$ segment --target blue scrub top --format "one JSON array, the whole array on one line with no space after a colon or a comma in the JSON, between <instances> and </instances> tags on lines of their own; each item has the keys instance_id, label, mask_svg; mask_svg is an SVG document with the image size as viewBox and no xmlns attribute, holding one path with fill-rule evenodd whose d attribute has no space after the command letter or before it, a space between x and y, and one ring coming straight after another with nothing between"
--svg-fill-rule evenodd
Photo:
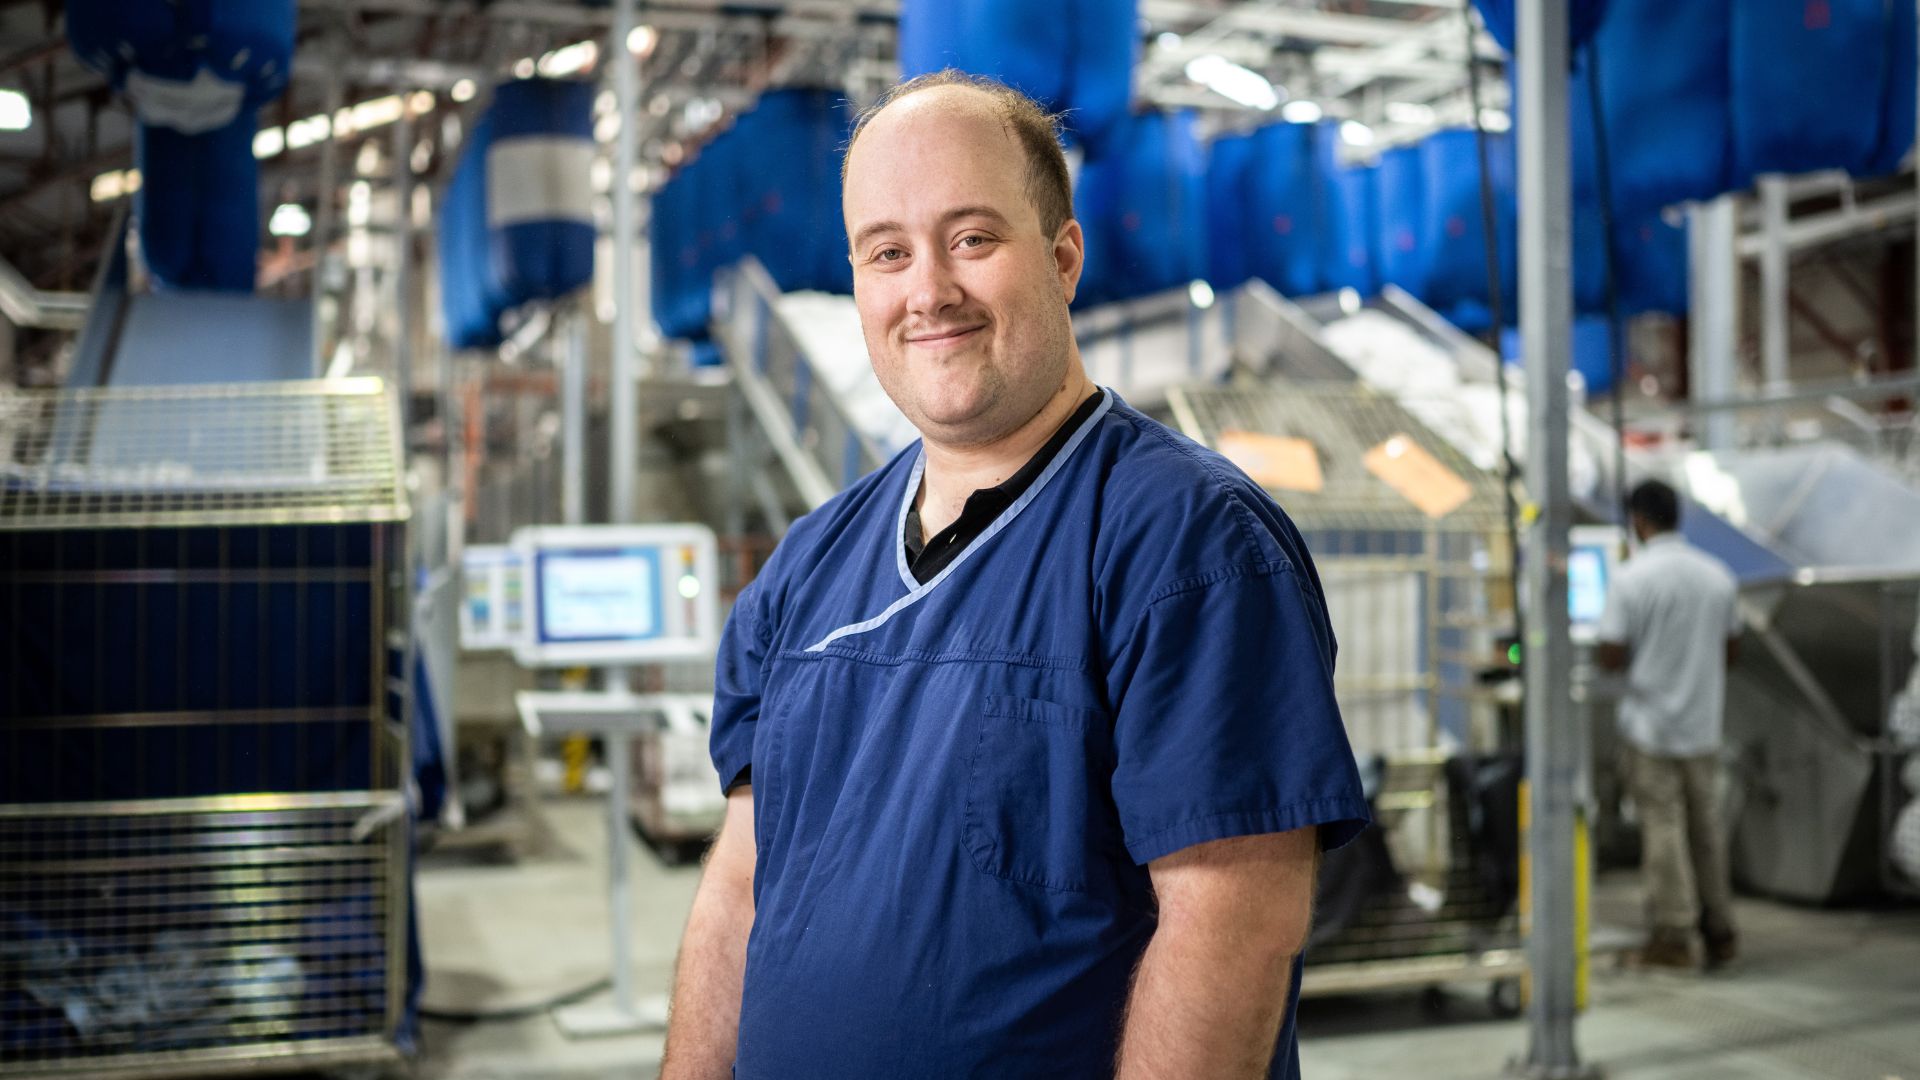
<instances>
[{"instance_id":1,"label":"blue scrub top","mask_svg":"<svg viewBox=\"0 0 1920 1080\"><path fill-rule=\"evenodd\" d=\"M1271 498L1224 459L1137 412L1111 393L1025 494L939 575L921 586L906 568L901 527L924 465L917 445L796 523L730 616L720 651L711 753L729 786L751 765L758 860L735 1073L740 1080L1074 1077L1111 1075L1131 975L1156 926L1148 862L1207 840L1319 826L1324 848L1345 843L1369 816L1332 687L1335 645L1316 572L1299 534ZM1271 1076L1299 1075L1290 1001Z\"/></svg>"}]
</instances>

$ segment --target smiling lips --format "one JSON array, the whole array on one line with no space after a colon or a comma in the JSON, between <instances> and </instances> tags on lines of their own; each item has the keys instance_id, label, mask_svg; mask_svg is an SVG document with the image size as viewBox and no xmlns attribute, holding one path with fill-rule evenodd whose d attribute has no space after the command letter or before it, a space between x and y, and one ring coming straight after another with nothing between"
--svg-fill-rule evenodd
<instances>
[{"instance_id":1,"label":"smiling lips","mask_svg":"<svg viewBox=\"0 0 1920 1080\"><path fill-rule=\"evenodd\" d=\"M916 335L909 335L906 340L910 344L925 349L939 350L955 347L968 341L979 331L984 329L984 323L970 327L954 328Z\"/></svg>"}]
</instances>

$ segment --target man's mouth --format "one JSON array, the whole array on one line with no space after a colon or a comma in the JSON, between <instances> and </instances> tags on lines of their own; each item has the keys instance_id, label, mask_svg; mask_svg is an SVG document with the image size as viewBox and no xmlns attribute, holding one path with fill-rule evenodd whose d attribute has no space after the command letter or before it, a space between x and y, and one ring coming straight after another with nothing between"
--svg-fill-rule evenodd
<instances>
[{"instance_id":1,"label":"man's mouth","mask_svg":"<svg viewBox=\"0 0 1920 1080\"><path fill-rule=\"evenodd\" d=\"M984 324L974 326L945 329L908 336L906 340L910 344L923 349L943 349L957 346L966 342L984 328Z\"/></svg>"}]
</instances>

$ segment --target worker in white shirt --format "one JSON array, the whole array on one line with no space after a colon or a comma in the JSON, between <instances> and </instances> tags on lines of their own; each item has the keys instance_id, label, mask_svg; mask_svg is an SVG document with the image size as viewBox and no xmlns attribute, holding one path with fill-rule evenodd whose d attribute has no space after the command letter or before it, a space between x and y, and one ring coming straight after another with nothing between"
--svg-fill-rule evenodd
<instances>
[{"instance_id":1,"label":"worker in white shirt","mask_svg":"<svg viewBox=\"0 0 1920 1080\"><path fill-rule=\"evenodd\" d=\"M1727 669L1735 659L1740 628L1734 577L1721 562L1687 543L1679 533L1680 501L1673 488L1656 480L1636 486L1628 500L1629 522L1642 547L1616 574L1599 626L1597 660L1603 669L1626 673L1627 687L1617 710L1627 786L1641 818L1650 935L1640 960L1649 967L1696 968L1695 934L1704 946L1705 966L1717 969L1736 954L1726 840L1716 795Z\"/></svg>"}]
</instances>

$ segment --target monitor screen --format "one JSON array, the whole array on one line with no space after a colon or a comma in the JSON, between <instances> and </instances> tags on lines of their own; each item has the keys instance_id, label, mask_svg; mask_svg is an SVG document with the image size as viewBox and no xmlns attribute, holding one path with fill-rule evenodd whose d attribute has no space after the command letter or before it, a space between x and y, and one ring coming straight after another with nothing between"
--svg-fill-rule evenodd
<instances>
[{"instance_id":1,"label":"monitor screen","mask_svg":"<svg viewBox=\"0 0 1920 1080\"><path fill-rule=\"evenodd\" d=\"M664 628L659 550L651 548L609 548L543 551L536 555L539 578L539 639L543 642L585 642L640 641L660 636Z\"/></svg>"},{"instance_id":2,"label":"monitor screen","mask_svg":"<svg viewBox=\"0 0 1920 1080\"><path fill-rule=\"evenodd\" d=\"M1569 620L1576 626L1597 624L1604 610L1607 598L1609 559L1607 550L1603 545L1583 544L1571 548L1568 558Z\"/></svg>"},{"instance_id":3,"label":"monitor screen","mask_svg":"<svg viewBox=\"0 0 1920 1080\"><path fill-rule=\"evenodd\" d=\"M521 664L541 667L711 660L719 635L717 545L712 531L701 525L660 524L624 526L532 526L515 531L513 546L523 559L526 615L523 632L512 648Z\"/></svg>"}]
</instances>

